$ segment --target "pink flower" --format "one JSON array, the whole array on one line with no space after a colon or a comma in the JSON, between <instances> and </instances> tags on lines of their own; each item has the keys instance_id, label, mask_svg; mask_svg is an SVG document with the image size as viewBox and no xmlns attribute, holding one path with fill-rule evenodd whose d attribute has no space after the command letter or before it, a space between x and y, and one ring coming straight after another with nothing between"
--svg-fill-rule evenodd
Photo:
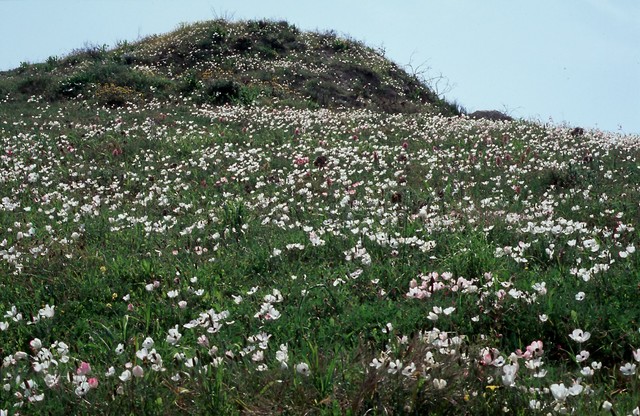
<instances>
[{"instance_id":1,"label":"pink flower","mask_svg":"<svg viewBox=\"0 0 640 416\"><path fill-rule=\"evenodd\" d=\"M86 375L90 373L91 371L91 367L89 363L83 361L77 369L77 375Z\"/></svg>"},{"instance_id":2,"label":"pink flower","mask_svg":"<svg viewBox=\"0 0 640 416\"><path fill-rule=\"evenodd\" d=\"M295 164L299 166L301 166L306 164L309 162L309 158L305 156L301 157L296 157L296 159L294 161Z\"/></svg>"},{"instance_id":3,"label":"pink flower","mask_svg":"<svg viewBox=\"0 0 640 416\"><path fill-rule=\"evenodd\" d=\"M133 375L138 378L139 378L143 377L144 373L144 372L143 368L138 365L136 365L132 370Z\"/></svg>"},{"instance_id":4,"label":"pink flower","mask_svg":"<svg viewBox=\"0 0 640 416\"><path fill-rule=\"evenodd\" d=\"M88 379L88 383L90 388L97 388L99 383L97 378L93 377L95 378L90 378Z\"/></svg>"},{"instance_id":5,"label":"pink flower","mask_svg":"<svg viewBox=\"0 0 640 416\"><path fill-rule=\"evenodd\" d=\"M198 345L205 346L205 347L209 346L209 341L207 337L204 334L199 337L198 337L197 341Z\"/></svg>"},{"instance_id":6,"label":"pink flower","mask_svg":"<svg viewBox=\"0 0 640 416\"><path fill-rule=\"evenodd\" d=\"M521 358L528 359L526 360L542 355L543 349L543 345L542 341L534 341L528 346L526 348L525 352L522 352L520 349L516 350L516 355Z\"/></svg>"},{"instance_id":7,"label":"pink flower","mask_svg":"<svg viewBox=\"0 0 640 416\"><path fill-rule=\"evenodd\" d=\"M538 356L542 355L543 351L543 342L539 340L538 341L534 341L525 349L529 352L534 356Z\"/></svg>"}]
</instances>

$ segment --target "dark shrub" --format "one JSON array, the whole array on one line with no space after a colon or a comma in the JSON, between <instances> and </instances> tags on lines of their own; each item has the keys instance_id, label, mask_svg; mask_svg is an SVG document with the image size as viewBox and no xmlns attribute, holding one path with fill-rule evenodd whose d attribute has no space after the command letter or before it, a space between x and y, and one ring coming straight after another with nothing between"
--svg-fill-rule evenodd
<instances>
[{"instance_id":1,"label":"dark shrub","mask_svg":"<svg viewBox=\"0 0 640 416\"><path fill-rule=\"evenodd\" d=\"M242 53L249 51L252 47L254 42L251 39L247 37L244 36L237 39L234 45L235 50L236 50Z\"/></svg>"},{"instance_id":2,"label":"dark shrub","mask_svg":"<svg viewBox=\"0 0 640 416\"><path fill-rule=\"evenodd\" d=\"M126 65L114 62L108 63L96 63L85 70L69 77L59 85L58 90L61 95L70 98L75 97L79 94L86 92L87 86L98 84L114 84L128 87L136 91L147 94L155 95L163 92L167 90L171 87L172 83L169 79L137 71Z\"/></svg>"},{"instance_id":3,"label":"dark shrub","mask_svg":"<svg viewBox=\"0 0 640 416\"><path fill-rule=\"evenodd\" d=\"M87 43L81 48L73 50L63 61L64 63L72 65L76 65L84 61L101 61L107 57L108 52L108 48L107 44L100 46Z\"/></svg>"},{"instance_id":4,"label":"dark shrub","mask_svg":"<svg viewBox=\"0 0 640 416\"><path fill-rule=\"evenodd\" d=\"M305 83L304 89L313 101L322 106L327 106L330 104L334 103L338 104L344 101L344 92L333 82L316 79L311 79Z\"/></svg>"},{"instance_id":5,"label":"dark shrub","mask_svg":"<svg viewBox=\"0 0 640 416\"><path fill-rule=\"evenodd\" d=\"M494 121L512 121L513 118L499 111L493 110L488 111L482 110L484 111L476 111L470 114L469 113L469 117L475 119L486 119Z\"/></svg>"},{"instance_id":6,"label":"dark shrub","mask_svg":"<svg viewBox=\"0 0 640 416\"><path fill-rule=\"evenodd\" d=\"M205 36L197 40L195 44L198 49L207 50L212 50L218 47L223 44L228 35L227 31L222 25L216 24L206 30Z\"/></svg>"},{"instance_id":7,"label":"dark shrub","mask_svg":"<svg viewBox=\"0 0 640 416\"><path fill-rule=\"evenodd\" d=\"M337 38L333 41L332 48L333 50L338 53L343 52L349 49L349 44L347 41Z\"/></svg>"},{"instance_id":8,"label":"dark shrub","mask_svg":"<svg viewBox=\"0 0 640 416\"><path fill-rule=\"evenodd\" d=\"M228 80L206 80L204 87L204 94L208 102L219 105L224 104L231 103L239 99L241 89L239 84L232 80Z\"/></svg>"},{"instance_id":9,"label":"dark shrub","mask_svg":"<svg viewBox=\"0 0 640 416\"><path fill-rule=\"evenodd\" d=\"M17 90L21 93L27 95L41 95L46 93L52 89L54 78L48 75L36 75L34 76L30 76L23 79L19 82L17 86Z\"/></svg>"}]
</instances>

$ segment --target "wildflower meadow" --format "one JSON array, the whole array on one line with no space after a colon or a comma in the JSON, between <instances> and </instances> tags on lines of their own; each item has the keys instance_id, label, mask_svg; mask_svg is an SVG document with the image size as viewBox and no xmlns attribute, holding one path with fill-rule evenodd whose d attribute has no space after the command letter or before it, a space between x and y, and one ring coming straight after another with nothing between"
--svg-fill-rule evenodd
<instances>
[{"instance_id":1,"label":"wildflower meadow","mask_svg":"<svg viewBox=\"0 0 640 416\"><path fill-rule=\"evenodd\" d=\"M384 67L384 59L369 49L340 38L293 32L289 26L253 22L224 26L221 22L197 25L84 58L79 54L0 75L0 409L0 415L74 414L369 415L413 414L524 415L640 415L640 265L638 224L640 220L640 137L529 121L473 120L436 101L407 96L398 77L372 77L351 102L339 83L328 89L295 80L319 70L300 56L315 54L318 41L338 55L335 62ZM232 48L225 56L238 75L253 73L252 80L219 82L224 67L202 59L202 48ZM81 81L88 72L112 65L122 65L107 82ZM33 72L24 82L19 71L38 71L51 82L33 94ZM411 111L394 111L389 96L408 101ZM270 41L245 57L237 54L256 45L255 35ZM175 72L178 57L201 72ZM280 75L263 84L265 69L262 65ZM380 102L373 97L374 92L387 91Z\"/></svg>"}]
</instances>

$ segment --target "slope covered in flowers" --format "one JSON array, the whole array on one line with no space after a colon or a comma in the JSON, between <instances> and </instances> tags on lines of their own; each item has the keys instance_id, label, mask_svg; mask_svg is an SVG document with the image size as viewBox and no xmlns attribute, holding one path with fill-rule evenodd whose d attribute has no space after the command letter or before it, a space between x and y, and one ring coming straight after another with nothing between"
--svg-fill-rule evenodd
<instances>
[{"instance_id":1,"label":"slope covered in flowers","mask_svg":"<svg viewBox=\"0 0 640 416\"><path fill-rule=\"evenodd\" d=\"M103 413L108 414L449 414L639 413L637 364L640 358L638 227L640 191L639 137L595 131L574 134L568 128L523 122L493 122L431 113L399 114L360 109L301 108L284 105L215 105L173 97L136 99L120 106L76 96L61 102L39 95L21 103L10 93L0 105L0 386L0 413L5 414Z\"/></svg>"}]
</instances>

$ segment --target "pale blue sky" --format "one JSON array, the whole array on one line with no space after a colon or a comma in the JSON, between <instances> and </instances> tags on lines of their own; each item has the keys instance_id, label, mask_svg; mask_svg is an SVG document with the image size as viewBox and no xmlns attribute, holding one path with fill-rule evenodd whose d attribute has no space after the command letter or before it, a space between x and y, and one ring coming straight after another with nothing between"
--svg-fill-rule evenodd
<instances>
[{"instance_id":1,"label":"pale blue sky","mask_svg":"<svg viewBox=\"0 0 640 416\"><path fill-rule=\"evenodd\" d=\"M303 29L333 30L385 50L387 56L399 64L430 67L430 76L444 75L453 87L445 96L457 101L471 111L482 109L506 110L513 116L575 126L596 127L604 130L640 133L640 0L410 0L322 0L41 0L0 0L0 71L15 67L22 61L39 62L51 55L62 55L87 43L112 45L119 40L133 40L150 34L171 31L180 23L223 17L238 19L267 18L284 19Z\"/></svg>"}]
</instances>

